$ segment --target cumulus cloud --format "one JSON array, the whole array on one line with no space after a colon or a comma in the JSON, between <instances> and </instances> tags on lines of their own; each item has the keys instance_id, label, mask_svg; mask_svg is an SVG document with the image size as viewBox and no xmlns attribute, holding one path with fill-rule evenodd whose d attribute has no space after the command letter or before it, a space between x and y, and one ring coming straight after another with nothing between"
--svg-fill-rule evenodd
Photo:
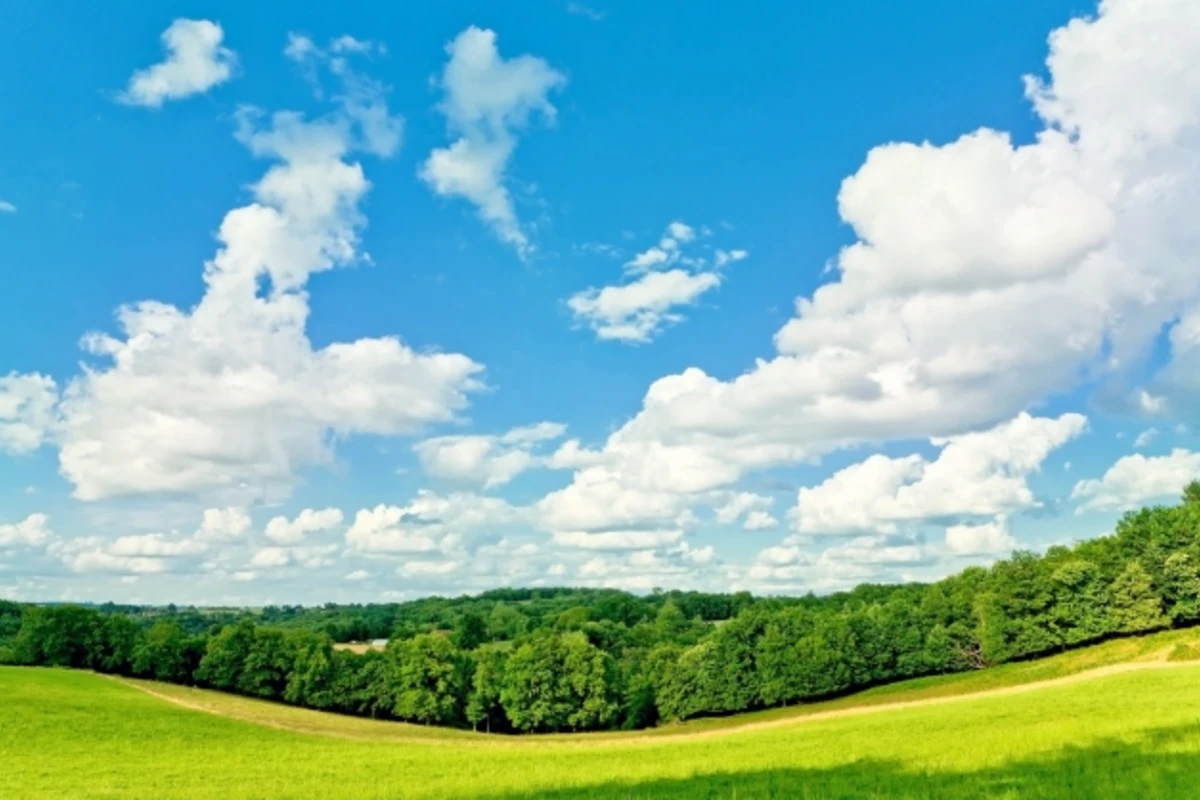
<instances>
[{"instance_id":1,"label":"cumulus cloud","mask_svg":"<svg viewBox=\"0 0 1200 800\"><path fill-rule=\"evenodd\" d=\"M303 509L294 519L290 520L285 516L276 516L267 523L264 533L267 538L279 545L293 545L298 544L311 534L330 530L342 524L343 520L343 513L338 508L328 508L320 510Z\"/></svg>"},{"instance_id":2,"label":"cumulus cloud","mask_svg":"<svg viewBox=\"0 0 1200 800\"><path fill-rule=\"evenodd\" d=\"M430 438L415 444L414 449L425 471L435 477L477 484L487 488L498 487L508 483L521 473L535 466L547 464L547 459L533 452L537 446L561 437L566 427L558 423L543 422L532 426L520 427L498 436L480 435L455 435Z\"/></svg>"},{"instance_id":3,"label":"cumulus cloud","mask_svg":"<svg viewBox=\"0 0 1200 800\"><path fill-rule=\"evenodd\" d=\"M11 373L0 377L0 450L16 453L30 452L40 447L52 432L55 421L55 412L58 395L56 384L50 377L37 374L23 374Z\"/></svg>"},{"instance_id":4,"label":"cumulus cloud","mask_svg":"<svg viewBox=\"0 0 1200 800\"><path fill-rule=\"evenodd\" d=\"M1200 294L1200 228L1193 213L1200 201L1200 62L1190 56L1200 41L1200 7L1188 0L1168 0L1149 7L1138 0L1106 0L1095 18L1077 20L1051 35L1047 81L1030 80L1028 91L1043 128L1031 142L1016 144L1007 133L981 128L946 144L894 143L875 147L838 193L839 212L858 238L832 261L830 281L797 302L795 315L775 334L776 353L727 381L693 367L653 382L635 416L608 436L600 464L581 469L568 493L615 496L686 495L734 486L747 472L812 459L850 445L900 439L954 437L1011 419L1050 394L1074 389L1082 381L1124 381L1170 323L1178 392L1200 390L1200 363L1186 367L1184 355L1200 353L1200 312L1191 312ZM898 486L919 463L890 460L887 479Z\"/></svg>"},{"instance_id":5,"label":"cumulus cloud","mask_svg":"<svg viewBox=\"0 0 1200 800\"><path fill-rule=\"evenodd\" d=\"M218 542L236 541L249 531L252 525L252 520L243 508L232 507L225 508L210 508L203 511L201 523L195 534L196 538L201 541Z\"/></svg>"},{"instance_id":6,"label":"cumulus cloud","mask_svg":"<svg viewBox=\"0 0 1200 800\"><path fill-rule=\"evenodd\" d=\"M945 543L951 552L958 556L1005 555L1018 548L1019 544L1009 531L1006 518L1001 516L993 521L977 525L961 524L947 527L945 534Z\"/></svg>"},{"instance_id":7,"label":"cumulus cloud","mask_svg":"<svg viewBox=\"0 0 1200 800\"><path fill-rule=\"evenodd\" d=\"M463 544L465 537L487 529L514 523L523 519L523 512L501 499L470 494L458 493L442 496L423 489L410 504L403 506L379 505L372 509L360 509L345 536L346 543L353 550L364 553L389 554L424 553L433 551L454 552Z\"/></svg>"},{"instance_id":8,"label":"cumulus cloud","mask_svg":"<svg viewBox=\"0 0 1200 800\"><path fill-rule=\"evenodd\" d=\"M0 524L0 548L6 548L43 545L52 540L53 534L49 527L49 516L43 513L33 513L17 523Z\"/></svg>"},{"instance_id":9,"label":"cumulus cloud","mask_svg":"<svg viewBox=\"0 0 1200 800\"><path fill-rule=\"evenodd\" d=\"M83 501L146 492L227 493L245 500L286 495L300 470L330 463L336 440L357 434L393 435L416 431L427 423L451 420L478 384L479 365L463 355L418 352L393 336L313 346L305 332L309 309L305 285L310 275L363 258L358 241L365 221L358 206L369 186L361 165L350 157L357 150L388 156L398 143L381 89L344 66L338 76L346 87L333 112L315 120L287 110L268 117L250 108L239 111L237 138L255 155L275 162L251 189L252 203L228 212L217 231L221 248L204 267L204 296L191 310L149 300L119 309L120 335L90 334L84 339L85 350L103 360L69 384L62 402L61 470Z\"/></svg>"},{"instance_id":10,"label":"cumulus cloud","mask_svg":"<svg viewBox=\"0 0 1200 800\"><path fill-rule=\"evenodd\" d=\"M718 250L712 265L705 257L687 254L684 246L696 239L695 229L681 221L674 221L668 225L657 244L637 254L625 264L626 271L637 276L632 280L622 284L588 288L573 295L566 302L577 322L590 328L599 339L636 343L648 342L668 326L685 319L677 309L695 304L702 295L720 285L722 278L716 268L746 256L745 250L733 251L741 255L736 258L726 251Z\"/></svg>"},{"instance_id":11,"label":"cumulus cloud","mask_svg":"<svg viewBox=\"0 0 1200 800\"><path fill-rule=\"evenodd\" d=\"M725 503L715 509L715 519L719 524L734 524L744 517L744 527L748 530L760 530L773 527L779 523L767 511L774 503L775 498L750 492L731 493Z\"/></svg>"},{"instance_id":12,"label":"cumulus cloud","mask_svg":"<svg viewBox=\"0 0 1200 800\"><path fill-rule=\"evenodd\" d=\"M1158 430L1152 427L1141 432L1134 441L1134 448L1143 448L1148 446L1154 442L1158 435Z\"/></svg>"},{"instance_id":13,"label":"cumulus cloud","mask_svg":"<svg viewBox=\"0 0 1200 800\"><path fill-rule=\"evenodd\" d=\"M15 214L18 209L14 204L8 201L0 200L0 213L4 213Z\"/></svg>"},{"instance_id":14,"label":"cumulus cloud","mask_svg":"<svg viewBox=\"0 0 1200 800\"><path fill-rule=\"evenodd\" d=\"M163 61L136 72L132 75L125 91L118 96L120 102L131 105L159 108L166 100L176 100L203 93L233 77L237 62L235 52L221 45L225 34L220 25L208 20L181 19L177 19L162 33L161 38L166 57Z\"/></svg>"},{"instance_id":15,"label":"cumulus cloud","mask_svg":"<svg viewBox=\"0 0 1200 800\"><path fill-rule=\"evenodd\" d=\"M1076 513L1089 510L1128 509L1150 500L1158 500L1178 496L1187 484L1194 480L1200 480L1200 453L1178 448L1167 455L1148 457L1142 454L1132 454L1118 459L1100 479L1082 480L1077 483L1072 492L1072 498L1081 501Z\"/></svg>"},{"instance_id":16,"label":"cumulus cloud","mask_svg":"<svg viewBox=\"0 0 1200 800\"><path fill-rule=\"evenodd\" d=\"M56 540L47 550L76 573L107 573L129 575L153 574L184 570L197 564L196 557L206 552L209 546L203 541L158 533L123 536L110 540L95 536L89 536L68 540Z\"/></svg>"},{"instance_id":17,"label":"cumulus cloud","mask_svg":"<svg viewBox=\"0 0 1200 800\"><path fill-rule=\"evenodd\" d=\"M419 175L437 195L461 197L475 205L479 216L501 241L512 246L524 258L534 250L528 235L519 222L507 182L507 169L517 143L517 135L535 112L552 124L557 113L548 96L566 83L566 78L542 59L528 54L506 59L499 55L494 31L471 26L446 46L448 61L438 82L445 95L438 109L445 115L450 133L457 138L448 147L434 149L420 169Z\"/></svg>"},{"instance_id":18,"label":"cumulus cloud","mask_svg":"<svg viewBox=\"0 0 1200 800\"><path fill-rule=\"evenodd\" d=\"M837 472L816 487L799 489L797 504L788 514L796 530L803 533L833 534L872 531L894 533L898 523L981 515L989 516L1034 506L1037 502L1027 483L1028 476L1039 469L1048 454L1085 431L1086 418L1078 414L1065 414L1057 418L1037 418L1023 413L1013 420L990 430L932 441L943 448L932 462L918 455L895 458L877 454Z\"/></svg>"},{"instance_id":19,"label":"cumulus cloud","mask_svg":"<svg viewBox=\"0 0 1200 800\"><path fill-rule=\"evenodd\" d=\"M670 310L676 307L691 305L704 293L718 286L722 279L715 273L694 274L678 269L665 272L648 272L629 284L587 289L569 298L567 304L577 319L587 324L600 339L628 342L647 342L667 325L681 321L683 316Z\"/></svg>"}]
</instances>

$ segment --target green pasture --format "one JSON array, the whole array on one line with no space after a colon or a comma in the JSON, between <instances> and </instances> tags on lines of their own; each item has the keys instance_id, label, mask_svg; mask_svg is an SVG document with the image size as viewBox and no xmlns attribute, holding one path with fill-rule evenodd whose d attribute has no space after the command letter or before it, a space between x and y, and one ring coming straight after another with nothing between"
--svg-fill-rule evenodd
<instances>
[{"instance_id":1,"label":"green pasture","mask_svg":"<svg viewBox=\"0 0 1200 800\"><path fill-rule=\"evenodd\" d=\"M1044 660L966 675L910 682L829 703L624 735L525 737L448 736L416 726L345 718L154 683L148 688L217 713L185 708L120 681L84 672L0 667L0 798L409 798L534 797L564 800L579 798L1080 798L1093 797L1190 798L1200 796L1200 665L1163 660L1195 654L1182 631L1121 641ZM1085 669L1140 659L1159 665L977 697L965 694L1060 678ZM805 720L804 715L866 705L932 699L934 703Z\"/></svg>"}]
</instances>

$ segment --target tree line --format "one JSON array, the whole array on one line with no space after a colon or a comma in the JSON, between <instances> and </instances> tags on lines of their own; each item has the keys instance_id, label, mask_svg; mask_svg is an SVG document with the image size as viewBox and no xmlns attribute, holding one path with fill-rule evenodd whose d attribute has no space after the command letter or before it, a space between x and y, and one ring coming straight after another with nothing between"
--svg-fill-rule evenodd
<instances>
[{"instance_id":1,"label":"tree line","mask_svg":"<svg viewBox=\"0 0 1200 800\"><path fill-rule=\"evenodd\" d=\"M747 595L709 595L710 618L686 605L686 594L640 598L612 591L507 590L413 606L438 617L432 624L417 613L393 612L391 637L384 651L360 654L335 647L334 636L319 626L271 624L249 614L191 631L170 613L152 617L102 608L0 604L0 662L77 668L193 685L340 713L509 733L641 728L675 720L805 702L900 679L976 669L1124 635L1200 623L1200 484L1190 485L1180 505L1150 507L1124 515L1111 535L1038 554L1020 551L988 568L972 567L936 583L862 587L827 597L752 598Z\"/></svg>"}]
</instances>

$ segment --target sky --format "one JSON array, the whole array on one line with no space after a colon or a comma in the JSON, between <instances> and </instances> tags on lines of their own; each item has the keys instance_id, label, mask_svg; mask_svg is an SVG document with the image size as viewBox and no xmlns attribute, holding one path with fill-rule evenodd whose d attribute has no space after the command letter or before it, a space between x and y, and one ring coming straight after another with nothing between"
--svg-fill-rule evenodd
<instances>
[{"instance_id":1,"label":"sky","mask_svg":"<svg viewBox=\"0 0 1200 800\"><path fill-rule=\"evenodd\" d=\"M347 4L198 2L147 4L123 0L61 13L34 0L13 0L0 16L0 100L0 598L239 605L386 601L507 586L598 586L792 594L939 577L1002 557L1106 534L1128 508L1173 500L1200 472L1200 59L1200 5L1190 0L1007 0L776 4L588 2Z\"/></svg>"}]
</instances>

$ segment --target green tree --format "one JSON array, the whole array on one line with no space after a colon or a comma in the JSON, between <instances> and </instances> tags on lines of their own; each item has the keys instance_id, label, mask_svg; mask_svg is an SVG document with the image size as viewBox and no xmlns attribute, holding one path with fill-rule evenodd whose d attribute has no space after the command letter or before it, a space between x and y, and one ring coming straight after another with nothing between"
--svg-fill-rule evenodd
<instances>
[{"instance_id":1,"label":"green tree","mask_svg":"<svg viewBox=\"0 0 1200 800\"><path fill-rule=\"evenodd\" d=\"M505 719L501 698L508 652L503 648L495 644L483 646L475 650L472 656L473 667L466 711L466 719L478 731L481 722L485 731L490 733L496 725L503 724Z\"/></svg>"},{"instance_id":2,"label":"green tree","mask_svg":"<svg viewBox=\"0 0 1200 800\"><path fill-rule=\"evenodd\" d=\"M1054 598L1054 624L1063 643L1069 645L1077 644L1099 638L1112 630L1113 623L1109 608L1109 594L1101 573L1097 566L1083 559L1071 558L1060 565L1051 575Z\"/></svg>"},{"instance_id":3,"label":"green tree","mask_svg":"<svg viewBox=\"0 0 1200 800\"><path fill-rule=\"evenodd\" d=\"M245 694L266 698L282 698L295 658L293 644L282 629L261 626L255 628L236 683L237 690Z\"/></svg>"},{"instance_id":4,"label":"green tree","mask_svg":"<svg viewBox=\"0 0 1200 800\"><path fill-rule=\"evenodd\" d=\"M141 629L132 619L120 614L112 614L105 617L98 630L94 632L93 651L90 666L97 671L126 675L131 673L134 654L143 637Z\"/></svg>"},{"instance_id":5,"label":"green tree","mask_svg":"<svg viewBox=\"0 0 1200 800\"><path fill-rule=\"evenodd\" d=\"M474 612L468 612L459 616L455 623L453 634L453 640L456 647L465 652L474 650L486 641L488 636L487 621L480 615Z\"/></svg>"},{"instance_id":6,"label":"green tree","mask_svg":"<svg viewBox=\"0 0 1200 800\"><path fill-rule=\"evenodd\" d=\"M388 647L388 655L393 667L394 685L394 698L393 712L398 718L426 724L453 724L462 720L466 678L465 659L446 636L434 634L424 634Z\"/></svg>"},{"instance_id":7,"label":"green tree","mask_svg":"<svg viewBox=\"0 0 1200 800\"><path fill-rule=\"evenodd\" d=\"M179 683L188 683L192 676L187 652L188 646L187 638L180 626L172 620L159 620L140 639L134 649L131 660L132 671L136 675L166 682Z\"/></svg>"},{"instance_id":8,"label":"green tree","mask_svg":"<svg viewBox=\"0 0 1200 800\"><path fill-rule=\"evenodd\" d=\"M255 641L255 624L249 619L244 619L238 623L222 627L219 632L208 640L205 652L195 672L196 680L202 684L226 691L236 691L242 684L241 677L247 657L250 653Z\"/></svg>"},{"instance_id":9,"label":"green tree","mask_svg":"<svg viewBox=\"0 0 1200 800\"><path fill-rule=\"evenodd\" d=\"M508 659L501 694L501 701L507 717L515 729L522 731L578 730L602 726L615 719L618 707L615 682L616 674L611 657L594 647L580 631L559 635L542 635L518 647Z\"/></svg>"},{"instance_id":10,"label":"green tree","mask_svg":"<svg viewBox=\"0 0 1200 800\"><path fill-rule=\"evenodd\" d=\"M1138 561L1130 561L1113 583L1111 589L1113 617L1117 630L1124 632L1139 632L1157 629L1168 626L1168 617L1163 613L1161 597L1154 593L1150 575Z\"/></svg>"},{"instance_id":11,"label":"green tree","mask_svg":"<svg viewBox=\"0 0 1200 800\"><path fill-rule=\"evenodd\" d=\"M294 639L292 644L293 658L282 698L289 703L320 709L333 708L339 699L335 695L338 663L335 659L331 640L326 634L302 634Z\"/></svg>"},{"instance_id":12,"label":"green tree","mask_svg":"<svg viewBox=\"0 0 1200 800\"><path fill-rule=\"evenodd\" d=\"M1168 613L1172 620L1179 622L1190 622L1200 618L1200 573L1195 560L1188 552L1175 552L1165 560L1163 568L1163 598L1168 607Z\"/></svg>"}]
</instances>

